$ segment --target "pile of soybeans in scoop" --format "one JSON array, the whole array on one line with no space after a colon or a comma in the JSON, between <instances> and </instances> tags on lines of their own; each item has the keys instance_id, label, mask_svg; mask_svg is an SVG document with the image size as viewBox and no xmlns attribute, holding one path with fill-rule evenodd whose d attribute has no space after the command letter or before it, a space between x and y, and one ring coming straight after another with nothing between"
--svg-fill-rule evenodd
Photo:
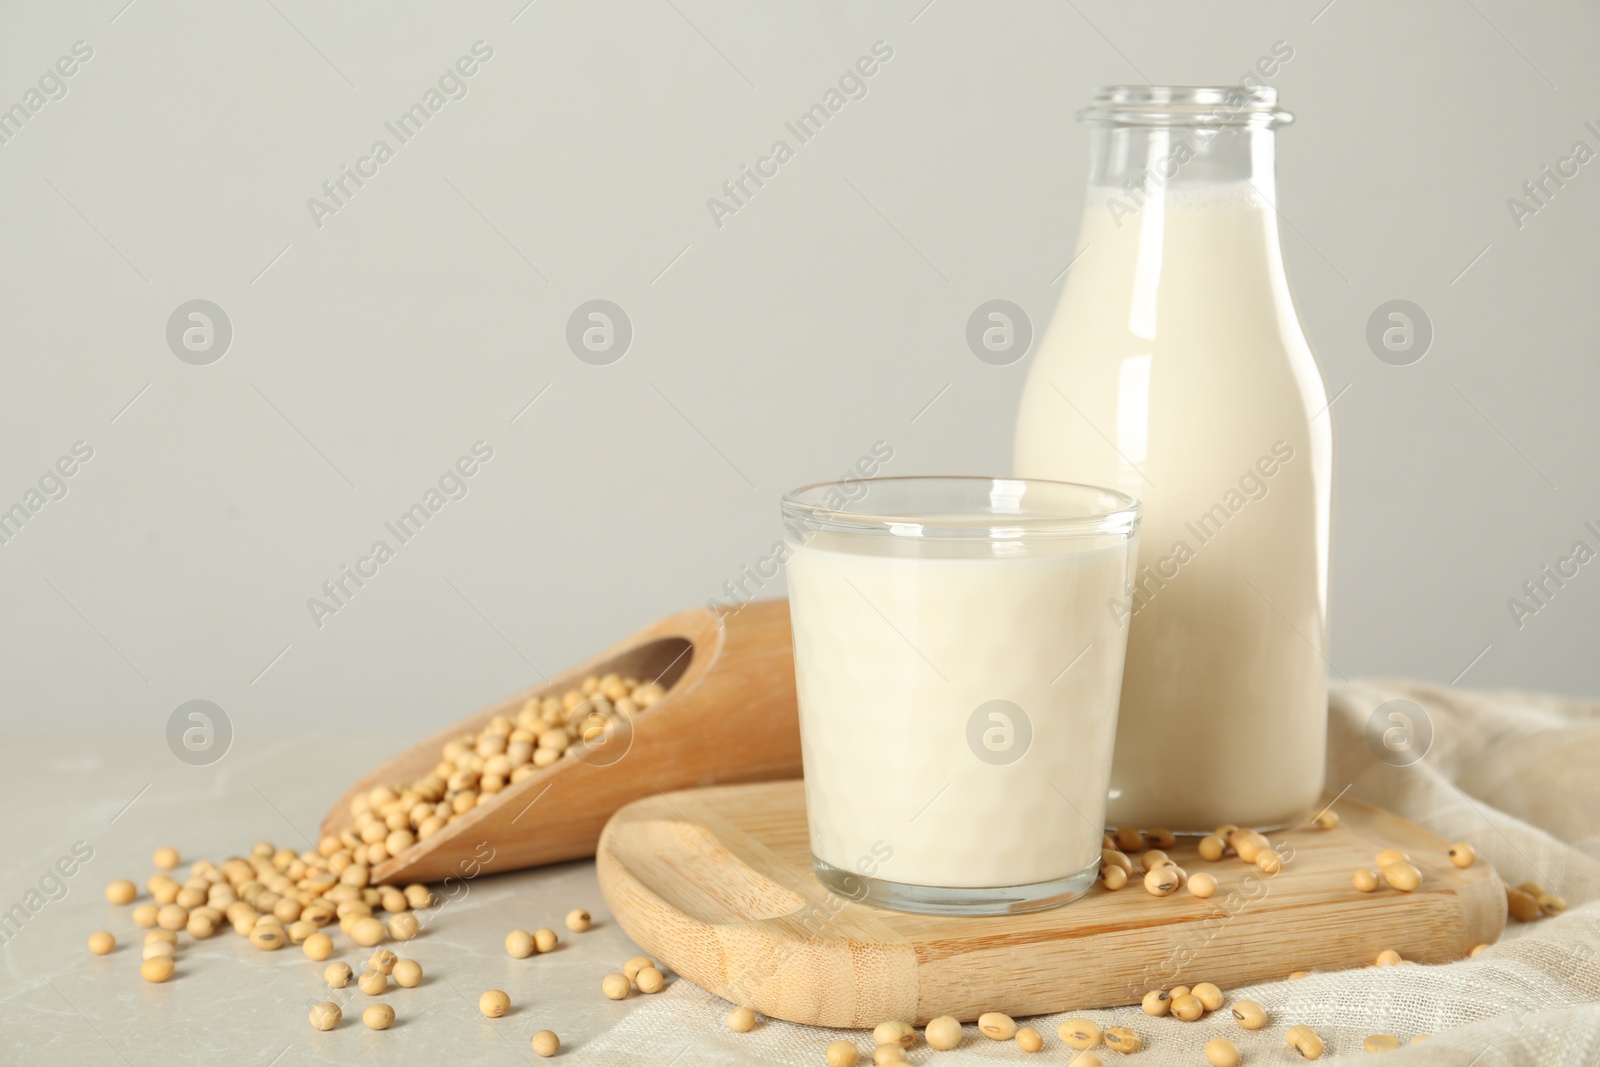
<instances>
[{"instance_id":1,"label":"pile of soybeans in scoop","mask_svg":"<svg viewBox=\"0 0 1600 1067\"><path fill-rule=\"evenodd\" d=\"M629 727L635 715L663 699L667 689L658 682L611 674L585 677L578 688L567 690L561 697L529 698L515 716L497 715L480 731L462 734L443 745L438 763L424 776L408 784L381 785L354 797L349 809L357 824L340 835L341 846L349 850L353 861L373 867L423 841L538 770L579 753Z\"/></svg>"}]
</instances>

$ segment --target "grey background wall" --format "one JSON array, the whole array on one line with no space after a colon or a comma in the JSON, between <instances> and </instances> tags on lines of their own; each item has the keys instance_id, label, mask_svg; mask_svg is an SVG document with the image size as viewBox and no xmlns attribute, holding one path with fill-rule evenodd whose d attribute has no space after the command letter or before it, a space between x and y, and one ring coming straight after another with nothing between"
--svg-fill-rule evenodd
<instances>
[{"instance_id":1,"label":"grey background wall","mask_svg":"<svg viewBox=\"0 0 1600 1067\"><path fill-rule=\"evenodd\" d=\"M652 618L714 597L777 539L776 497L789 486L838 474L881 439L894 447L886 473L1004 471L1026 362L990 367L966 348L966 317L988 298L1017 301L1041 328L1055 301L1082 207L1086 138L1071 116L1099 82L1231 83L1280 40L1294 53L1271 80L1300 121L1281 136L1280 190L1291 279L1335 401L1337 469L1332 619L1334 675L1405 675L1470 685L1600 692L1600 562L1587 565L1519 628L1506 601L1581 540L1600 549L1594 401L1600 387L1593 318L1600 163L1586 163L1536 212L1515 220L1506 201L1582 142L1600 151L1596 12L1579 2L974 3L970 0L768 4L683 0L319 4L300 0L106 0L0 6L0 106L23 105L0 147L0 354L0 505L19 503L78 441L93 453L0 549L5 729L160 733L178 703L204 697L226 709L241 740L290 729L373 727L384 748L587 655ZM881 40L893 53L827 126L719 226L706 204L804 113ZM1378 360L1364 338L1373 309L1395 298L1423 307L1435 334L1425 358L1403 367ZM624 308L634 334L622 359L592 366L568 350L568 317L595 298ZM203 366L180 360L168 340L169 317L196 298L214 302L232 327L225 355ZM494 453L405 545L384 530L480 440ZM383 537L396 553L336 613L314 620L306 602ZM424 127L403 142L387 129L479 43ZM335 201L322 190L348 168L370 174ZM393 158L362 164L380 138Z\"/></svg>"}]
</instances>

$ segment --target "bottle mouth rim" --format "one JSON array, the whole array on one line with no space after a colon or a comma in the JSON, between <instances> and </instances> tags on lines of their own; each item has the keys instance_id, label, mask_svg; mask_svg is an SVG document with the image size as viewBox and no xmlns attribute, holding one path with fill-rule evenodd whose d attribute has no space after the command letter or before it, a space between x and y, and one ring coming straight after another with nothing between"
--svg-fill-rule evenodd
<instances>
[{"instance_id":1,"label":"bottle mouth rim","mask_svg":"<svg viewBox=\"0 0 1600 1067\"><path fill-rule=\"evenodd\" d=\"M1277 90L1264 86L1226 85L1196 86L1111 85L1096 87L1090 105L1077 113L1077 120L1090 125L1176 127L1242 127L1269 129L1292 123L1293 115L1277 108Z\"/></svg>"}]
</instances>

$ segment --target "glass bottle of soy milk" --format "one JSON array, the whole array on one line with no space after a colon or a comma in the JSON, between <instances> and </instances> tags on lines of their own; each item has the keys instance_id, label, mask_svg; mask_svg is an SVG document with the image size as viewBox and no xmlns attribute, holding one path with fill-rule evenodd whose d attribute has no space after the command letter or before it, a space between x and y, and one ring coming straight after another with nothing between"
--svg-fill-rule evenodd
<instances>
[{"instance_id":1,"label":"glass bottle of soy milk","mask_svg":"<svg viewBox=\"0 0 1600 1067\"><path fill-rule=\"evenodd\" d=\"M1114 487L1143 501L1143 525L1136 578L1104 608L1129 630L1107 824L1208 831L1223 822L1266 828L1293 822L1313 810L1323 787L1326 726L1326 610L1332 446L1327 394L1291 297L1280 248L1274 172L1274 128L1288 121L1270 88L1102 87L1080 117L1092 130L1089 190L1075 257L1055 316L1043 336L1021 402L1015 446L1015 474Z\"/></svg>"}]
</instances>

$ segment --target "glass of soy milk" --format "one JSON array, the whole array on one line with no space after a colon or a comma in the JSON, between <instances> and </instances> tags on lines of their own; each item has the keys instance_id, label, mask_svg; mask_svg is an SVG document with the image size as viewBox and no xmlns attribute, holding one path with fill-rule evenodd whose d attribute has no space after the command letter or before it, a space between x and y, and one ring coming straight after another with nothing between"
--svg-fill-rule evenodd
<instances>
[{"instance_id":1,"label":"glass of soy milk","mask_svg":"<svg viewBox=\"0 0 1600 1067\"><path fill-rule=\"evenodd\" d=\"M1126 639L1108 606L1121 596L1136 556L1139 504L1119 491L1063 482L977 477L895 477L807 486L782 499L809 831L815 874L828 889L849 899L898 910L942 914L1005 914L1057 907L1084 893L1097 876Z\"/></svg>"}]
</instances>

